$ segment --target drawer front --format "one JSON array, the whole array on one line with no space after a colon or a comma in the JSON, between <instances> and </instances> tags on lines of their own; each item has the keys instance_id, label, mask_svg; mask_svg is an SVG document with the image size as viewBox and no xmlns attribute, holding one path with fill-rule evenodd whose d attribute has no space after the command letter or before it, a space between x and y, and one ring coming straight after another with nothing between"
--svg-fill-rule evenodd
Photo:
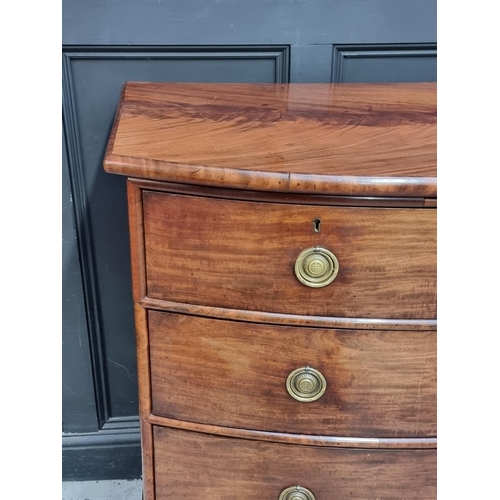
<instances>
[{"instance_id":1,"label":"drawer front","mask_svg":"<svg viewBox=\"0 0 500 500\"><path fill-rule=\"evenodd\" d=\"M436 332L360 331L280 326L211 319L150 311L149 320L153 414L193 422L238 428L305 434L369 437L432 437L436 435ZM300 373L288 390L286 383L289 375L297 369L307 367L317 370L325 379L318 384L327 384L324 393L315 401L299 401L287 391L301 386Z\"/></svg>"},{"instance_id":2,"label":"drawer front","mask_svg":"<svg viewBox=\"0 0 500 500\"><path fill-rule=\"evenodd\" d=\"M414 499L431 500L436 498L436 450L351 450L271 443L222 437L159 427L154 427L154 445L156 500L176 499L197 500L278 500L281 492L289 487L299 485L308 489L317 500L409 500Z\"/></svg>"},{"instance_id":3,"label":"drawer front","mask_svg":"<svg viewBox=\"0 0 500 500\"><path fill-rule=\"evenodd\" d=\"M149 297L177 302L238 309L304 315L347 317L422 319L436 318L436 211L431 209L354 208L294 205L218 199L144 191L143 198L147 292ZM312 288L303 284L297 279L294 269L297 258L302 251L317 246L327 248L338 260L338 274L333 282L322 288Z\"/></svg>"}]
</instances>

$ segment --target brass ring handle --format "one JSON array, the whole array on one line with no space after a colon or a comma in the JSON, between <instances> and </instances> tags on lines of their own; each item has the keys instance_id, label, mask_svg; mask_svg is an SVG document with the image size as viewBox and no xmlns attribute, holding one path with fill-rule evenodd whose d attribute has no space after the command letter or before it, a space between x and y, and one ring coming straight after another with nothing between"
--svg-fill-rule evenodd
<instances>
[{"instance_id":1,"label":"brass ring handle","mask_svg":"<svg viewBox=\"0 0 500 500\"><path fill-rule=\"evenodd\" d=\"M317 370L308 366L293 370L288 376L286 382L286 387L289 394L295 399L302 402L310 402L315 401L321 397L325 393L327 385L325 377Z\"/></svg>"},{"instance_id":2,"label":"brass ring handle","mask_svg":"<svg viewBox=\"0 0 500 500\"><path fill-rule=\"evenodd\" d=\"M295 273L298 280L305 285L310 287L317 288L323 287L328 285L336 278L339 271L339 263L337 258L330 250L317 246L303 250L296 259L295 266Z\"/></svg>"},{"instance_id":3,"label":"brass ring handle","mask_svg":"<svg viewBox=\"0 0 500 500\"><path fill-rule=\"evenodd\" d=\"M279 497L279 500L315 500L315 496L313 494L309 489L299 486L292 486L282 491Z\"/></svg>"}]
</instances>

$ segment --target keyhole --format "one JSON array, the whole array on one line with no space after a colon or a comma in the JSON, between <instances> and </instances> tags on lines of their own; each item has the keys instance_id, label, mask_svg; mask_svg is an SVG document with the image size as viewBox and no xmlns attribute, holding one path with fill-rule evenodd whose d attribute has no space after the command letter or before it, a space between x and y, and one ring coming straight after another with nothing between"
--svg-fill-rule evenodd
<instances>
[{"instance_id":1,"label":"keyhole","mask_svg":"<svg viewBox=\"0 0 500 500\"><path fill-rule=\"evenodd\" d=\"M318 233L320 232L321 220L322 219L316 218L313 222L313 228L314 232Z\"/></svg>"}]
</instances>

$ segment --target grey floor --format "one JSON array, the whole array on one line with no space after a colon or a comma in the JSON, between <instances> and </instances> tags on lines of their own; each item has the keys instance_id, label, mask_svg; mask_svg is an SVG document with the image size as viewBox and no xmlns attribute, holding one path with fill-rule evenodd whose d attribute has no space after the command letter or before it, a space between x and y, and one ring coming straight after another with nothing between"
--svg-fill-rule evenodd
<instances>
[{"instance_id":1,"label":"grey floor","mask_svg":"<svg viewBox=\"0 0 500 500\"><path fill-rule=\"evenodd\" d=\"M123 481L114 480L108 481L72 482L62 482L62 500L141 500L142 496L142 480Z\"/></svg>"}]
</instances>

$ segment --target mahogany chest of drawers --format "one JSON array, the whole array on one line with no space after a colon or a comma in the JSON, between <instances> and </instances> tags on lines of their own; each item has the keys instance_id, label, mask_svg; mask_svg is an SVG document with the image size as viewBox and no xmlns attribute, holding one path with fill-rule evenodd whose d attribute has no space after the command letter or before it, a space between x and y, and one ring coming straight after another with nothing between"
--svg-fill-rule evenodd
<instances>
[{"instance_id":1,"label":"mahogany chest of drawers","mask_svg":"<svg viewBox=\"0 0 500 500\"><path fill-rule=\"evenodd\" d=\"M315 500L432 499L436 497L436 92L435 84L280 85L127 83L124 87L104 162L106 171L127 176L133 283L136 323L145 500Z\"/></svg>"}]
</instances>

